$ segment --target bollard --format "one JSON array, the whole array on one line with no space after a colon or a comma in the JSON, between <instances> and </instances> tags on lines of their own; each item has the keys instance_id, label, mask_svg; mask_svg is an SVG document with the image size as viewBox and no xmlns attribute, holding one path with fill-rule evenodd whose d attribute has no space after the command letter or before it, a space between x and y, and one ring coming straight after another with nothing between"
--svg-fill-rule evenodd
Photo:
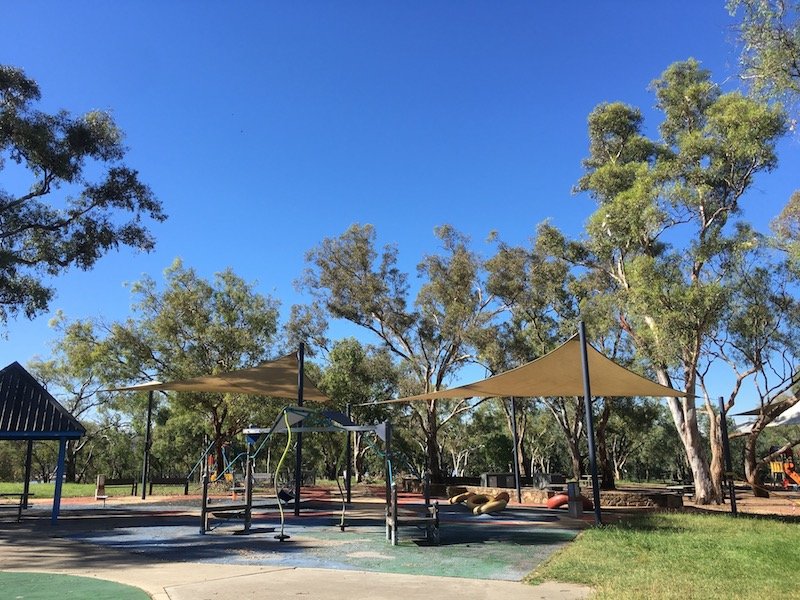
<instances>
[{"instance_id":1,"label":"bollard","mask_svg":"<svg viewBox=\"0 0 800 600\"><path fill-rule=\"evenodd\" d=\"M101 474L97 475L96 484L95 499L102 499L107 498L105 490L105 476Z\"/></svg>"},{"instance_id":2,"label":"bollard","mask_svg":"<svg viewBox=\"0 0 800 600\"><path fill-rule=\"evenodd\" d=\"M583 502L580 493L580 488L578 482L570 482L567 484L568 502L568 513L571 518L581 518L583 514Z\"/></svg>"}]
</instances>

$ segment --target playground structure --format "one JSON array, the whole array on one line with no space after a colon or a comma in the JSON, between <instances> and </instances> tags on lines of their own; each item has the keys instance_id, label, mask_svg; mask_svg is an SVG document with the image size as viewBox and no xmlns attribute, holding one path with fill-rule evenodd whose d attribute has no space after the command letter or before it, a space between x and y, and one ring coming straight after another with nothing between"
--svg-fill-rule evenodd
<instances>
[{"instance_id":1,"label":"playground structure","mask_svg":"<svg viewBox=\"0 0 800 600\"><path fill-rule=\"evenodd\" d=\"M201 535L210 530L209 521L212 516L221 518L242 517L244 521L242 533L247 533L251 531L253 510L279 508L282 532L276 537L282 541L289 538L284 532L285 520L283 505L293 502L297 512L301 498L299 493L301 481L293 482L295 494L282 490L278 475L291 447L293 435L318 432L337 432L349 434L345 450L349 450L349 435L355 432L373 433L384 442L387 479L387 499L389 495L389 484L392 470L389 448L391 426L388 422L372 425L357 425L348 417L340 412L329 410L319 410L298 406L288 406L283 409L270 428L251 427L244 430L247 443L247 451L237 456L226 465L222 475L233 484L233 490L241 489L245 500L223 504L209 503L209 486L211 479L209 464L204 457L199 463L203 464L202 479ZM273 476L275 484L275 502L267 502L265 498L254 499L254 462L271 439L280 433L287 436L286 446ZM345 474L346 495L339 485L342 496L342 515L339 527L345 528L345 513L350 494L351 464L348 451ZM233 475L238 462L244 463L244 488L236 488ZM210 445L204 454L210 450Z\"/></svg>"},{"instance_id":2,"label":"playground structure","mask_svg":"<svg viewBox=\"0 0 800 600\"><path fill-rule=\"evenodd\" d=\"M779 481L783 488L787 489L791 486L796 486L800 485L800 475L795 470L795 464L792 450L790 448L778 456L779 460L770 461L770 471L775 483Z\"/></svg>"}]
</instances>

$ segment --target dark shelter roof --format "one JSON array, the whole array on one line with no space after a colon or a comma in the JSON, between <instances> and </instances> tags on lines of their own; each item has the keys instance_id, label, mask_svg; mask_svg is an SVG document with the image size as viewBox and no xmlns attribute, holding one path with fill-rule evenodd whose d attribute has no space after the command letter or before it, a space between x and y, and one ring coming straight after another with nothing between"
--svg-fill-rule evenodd
<instances>
[{"instance_id":1,"label":"dark shelter roof","mask_svg":"<svg viewBox=\"0 0 800 600\"><path fill-rule=\"evenodd\" d=\"M78 438L85 434L85 428L29 373L17 361L0 370L0 439L43 439Z\"/></svg>"}]
</instances>

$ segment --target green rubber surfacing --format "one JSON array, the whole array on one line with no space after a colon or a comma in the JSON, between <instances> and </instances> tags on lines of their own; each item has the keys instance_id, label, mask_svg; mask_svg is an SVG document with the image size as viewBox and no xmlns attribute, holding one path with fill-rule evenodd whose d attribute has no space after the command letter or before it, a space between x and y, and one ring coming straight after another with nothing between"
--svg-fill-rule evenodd
<instances>
[{"instance_id":1,"label":"green rubber surfacing","mask_svg":"<svg viewBox=\"0 0 800 600\"><path fill-rule=\"evenodd\" d=\"M59 574L32 572L0 572L0 589L2 598L6 600L119 600L150 600L150 596L142 590L134 587L105 580L92 578Z\"/></svg>"}]
</instances>

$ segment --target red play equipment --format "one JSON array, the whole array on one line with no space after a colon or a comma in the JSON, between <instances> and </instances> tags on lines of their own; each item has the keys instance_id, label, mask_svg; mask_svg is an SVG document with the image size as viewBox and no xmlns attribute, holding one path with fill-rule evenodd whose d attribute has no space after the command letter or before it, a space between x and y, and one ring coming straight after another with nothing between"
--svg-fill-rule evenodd
<instances>
[{"instance_id":1,"label":"red play equipment","mask_svg":"<svg viewBox=\"0 0 800 600\"><path fill-rule=\"evenodd\" d=\"M552 509L568 505L569 498L566 493L561 493L553 496L547 500L547 508ZM591 500L582 495L578 496L582 501L584 510L593 510L593 504Z\"/></svg>"}]
</instances>

